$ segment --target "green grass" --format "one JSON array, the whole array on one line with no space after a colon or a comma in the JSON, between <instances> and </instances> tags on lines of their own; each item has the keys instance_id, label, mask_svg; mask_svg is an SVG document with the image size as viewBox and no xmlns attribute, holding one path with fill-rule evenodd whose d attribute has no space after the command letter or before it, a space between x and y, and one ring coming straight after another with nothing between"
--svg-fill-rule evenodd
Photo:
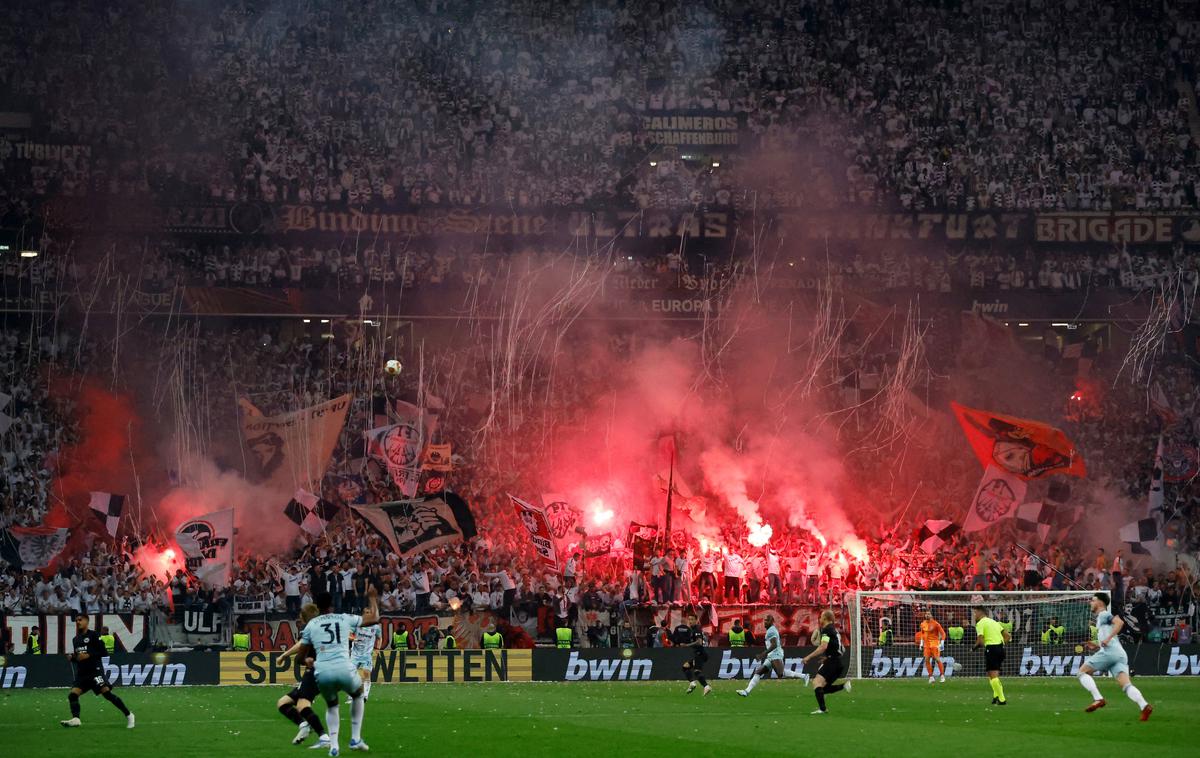
<instances>
[{"instance_id":1,"label":"green grass","mask_svg":"<svg viewBox=\"0 0 1200 758\"><path fill-rule=\"evenodd\" d=\"M713 696L683 695L684 682L376 685L367 706L364 734L373 755L486 756L678 756L784 755L935 756L954 751L968 755L1197 755L1196 727L1200 722L1200 679L1139 678L1135 681L1157 709L1149 723L1139 723L1137 710L1109 678L1100 682L1109 707L1091 715L1081 712L1089 699L1073 678L1007 681L1008 707L990 707L990 690L983 680L960 680L932 687L921 681L857 682L852 693L830 696L827 716L809 716L815 704L812 692L795 681L765 681L748 700L734 694L741 683L718 682ZM182 758L188 756L319 755L288 744L296 729L273 709L283 687L120 688L139 721L132 732L109 703L89 695L83 696L82 729L65 730L57 722L67 715L66 690L0 691L0 752L5 756L113 756ZM342 705L342 755L347 754L349 708Z\"/></svg>"}]
</instances>

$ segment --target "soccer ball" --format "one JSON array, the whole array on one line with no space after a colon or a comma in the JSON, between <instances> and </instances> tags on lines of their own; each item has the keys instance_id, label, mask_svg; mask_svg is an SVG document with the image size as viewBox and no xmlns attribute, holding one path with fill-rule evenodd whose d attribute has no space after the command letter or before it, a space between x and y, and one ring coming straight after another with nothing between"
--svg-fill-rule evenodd
<instances>
[{"instance_id":1,"label":"soccer ball","mask_svg":"<svg viewBox=\"0 0 1200 758\"><path fill-rule=\"evenodd\" d=\"M960 672L962 668L962 664L955 660L952 667L954 672L956 673Z\"/></svg>"},{"instance_id":2,"label":"soccer ball","mask_svg":"<svg viewBox=\"0 0 1200 758\"><path fill-rule=\"evenodd\" d=\"M391 359L386 362L384 369L387 374L394 376L399 374L402 369L402 364L397 359Z\"/></svg>"}]
</instances>

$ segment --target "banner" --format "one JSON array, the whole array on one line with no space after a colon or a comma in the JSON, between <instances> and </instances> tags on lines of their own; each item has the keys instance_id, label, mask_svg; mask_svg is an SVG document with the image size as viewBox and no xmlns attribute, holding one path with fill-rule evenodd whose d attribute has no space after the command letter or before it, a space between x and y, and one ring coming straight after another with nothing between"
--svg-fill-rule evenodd
<instances>
[{"instance_id":1,"label":"banner","mask_svg":"<svg viewBox=\"0 0 1200 758\"><path fill-rule=\"evenodd\" d=\"M1002 470L995 466L988 466L980 482L963 525L963 532L975 532L986 528L1001 520L1015 517L1019 505L1023 502L1028 484L1018 476Z\"/></svg>"},{"instance_id":2,"label":"banner","mask_svg":"<svg viewBox=\"0 0 1200 758\"><path fill-rule=\"evenodd\" d=\"M524 682L532 681L533 650L506 650L455 649L451 650L415 650L401 651L383 650L376 653L372 673L372 683ZM302 676L302 665L299 657L286 657L278 652L259 652L241 653L219 652L219 685L294 685Z\"/></svg>"},{"instance_id":3,"label":"banner","mask_svg":"<svg viewBox=\"0 0 1200 758\"><path fill-rule=\"evenodd\" d=\"M197 652L149 653L116 653L103 659L105 673L110 683L118 687L150 687L218 684L218 653ZM70 686L74 677L72 664L64 655L10 656L0 670L0 689L62 688Z\"/></svg>"},{"instance_id":4,"label":"banner","mask_svg":"<svg viewBox=\"0 0 1200 758\"><path fill-rule=\"evenodd\" d=\"M343 395L332 400L307 408L271 417L257 415L257 410L245 400L240 401L244 411L242 425L246 445L252 453L251 479L288 495L300 488L317 491L342 430L351 399L350 395Z\"/></svg>"},{"instance_id":5,"label":"banner","mask_svg":"<svg viewBox=\"0 0 1200 758\"><path fill-rule=\"evenodd\" d=\"M469 505L455 493L447 491L439 495L414 500L391 502L374 505L353 506L354 510L386 538L398 556L405 558L442 545L461 543L476 536L476 525Z\"/></svg>"},{"instance_id":6,"label":"banner","mask_svg":"<svg viewBox=\"0 0 1200 758\"><path fill-rule=\"evenodd\" d=\"M431 444L426 446L424 459L422 465L422 469L426 471L448 472L453 470L452 457L452 447L450 443L445 443L441 444Z\"/></svg>"},{"instance_id":7,"label":"banner","mask_svg":"<svg viewBox=\"0 0 1200 758\"><path fill-rule=\"evenodd\" d=\"M1087 476L1084 461L1072 442L1062 431L1041 422L998 414L990 411L968 408L952 402L951 406L973 450L983 466L994 466L1024 479L1040 478L1054 474L1064 474L1079 477Z\"/></svg>"},{"instance_id":8,"label":"banner","mask_svg":"<svg viewBox=\"0 0 1200 758\"><path fill-rule=\"evenodd\" d=\"M598 557L610 553L612 549L613 539L611 533L605 533L600 535L588 536L586 543L586 549L584 553L584 558Z\"/></svg>"},{"instance_id":9,"label":"banner","mask_svg":"<svg viewBox=\"0 0 1200 758\"><path fill-rule=\"evenodd\" d=\"M228 586L233 559L234 509L230 508L186 521L176 529L175 540L185 557L185 567L205 585L221 587Z\"/></svg>"},{"instance_id":10,"label":"banner","mask_svg":"<svg viewBox=\"0 0 1200 758\"><path fill-rule=\"evenodd\" d=\"M13 614L0 616L0 622L6 634L0 635L12 641L12 653L19 655L27 652L27 642L31 628L38 628L41 638L41 646L45 655L49 656L67 653L73 651L72 640L75 635L75 623L72 614L44 614L40 615ZM98 630L106 626L114 636L118 650L127 652L142 651L148 647L149 637L147 616L139 614L99 614L89 614L91 629Z\"/></svg>"},{"instance_id":11,"label":"banner","mask_svg":"<svg viewBox=\"0 0 1200 758\"><path fill-rule=\"evenodd\" d=\"M509 493L509 498L513 504L517 514L529 534L531 542L543 564L552 571L558 571L559 566L557 553L553 540L553 535L546 516L543 510Z\"/></svg>"},{"instance_id":12,"label":"banner","mask_svg":"<svg viewBox=\"0 0 1200 758\"><path fill-rule=\"evenodd\" d=\"M431 428L429 415L410 403L397 402L395 411L397 422L393 424L374 428L365 432L368 454L384 466L405 497L415 497L420 483L422 453L424 440Z\"/></svg>"},{"instance_id":13,"label":"banner","mask_svg":"<svg viewBox=\"0 0 1200 758\"><path fill-rule=\"evenodd\" d=\"M571 541L576 540L581 536L575 532L575 528L582 525L582 515L579 509L568 502L565 495L557 493L543 493L541 497L544 511L549 529L559 551L567 550Z\"/></svg>"},{"instance_id":14,"label":"banner","mask_svg":"<svg viewBox=\"0 0 1200 758\"><path fill-rule=\"evenodd\" d=\"M736 115L718 111L672 109L650 111L641 116L641 134L650 144L662 146L677 146L682 152L692 147L703 153L736 148L739 143L739 121Z\"/></svg>"}]
</instances>

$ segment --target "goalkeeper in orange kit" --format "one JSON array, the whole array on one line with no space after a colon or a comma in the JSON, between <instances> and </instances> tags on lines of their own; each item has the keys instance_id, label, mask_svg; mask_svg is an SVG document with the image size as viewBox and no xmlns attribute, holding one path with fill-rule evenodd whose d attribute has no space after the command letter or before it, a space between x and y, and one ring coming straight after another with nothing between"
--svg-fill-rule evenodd
<instances>
[{"instance_id":1,"label":"goalkeeper in orange kit","mask_svg":"<svg viewBox=\"0 0 1200 758\"><path fill-rule=\"evenodd\" d=\"M940 623L933 618L931 611L926 610L924 617L920 624L916 639L923 649L923 656L931 685L935 682L934 669L935 662L939 670L940 682L945 682L945 666L941 657L941 646L947 635Z\"/></svg>"}]
</instances>

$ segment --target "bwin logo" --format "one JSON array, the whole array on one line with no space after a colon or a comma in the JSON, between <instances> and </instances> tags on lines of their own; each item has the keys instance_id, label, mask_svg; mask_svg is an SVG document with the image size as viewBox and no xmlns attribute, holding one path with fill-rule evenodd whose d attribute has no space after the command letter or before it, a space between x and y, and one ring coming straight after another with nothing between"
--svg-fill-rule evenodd
<instances>
[{"instance_id":1,"label":"bwin logo","mask_svg":"<svg viewBox=\"0 0 1200 758\"><path fill-rule=\"evenodd\" d=\"M876 647L871 664L871 676L875 678L881 678L890 676L900 678L913 677L925 674L924 659L920 657L891 657L885 656L882 649ZM946 656L941 659L945 665L945 673L947 677L953 677L955 658Z\"/></svg>"},{"instance_id":2,"label":"bwin logo","mask_svg":"<svg viewBox=\"0 0 1200 758\"><path fill-rule=\"evenodd\" d=\"M648 659L582 659L577 652L572 651L566 668L565 677L567 681L605 681L650 680L652 668L652 661Z\"/></svg>"},{"instance_id":3,"label":"bwin logo","mask_svg":"<svg viewBox=\"0 0 1200 758\"><path fill-rule=\"evenodd\" d=\"M10 665L6 666L0 666L0 688L7 689L15 689L24 688L27 675L27 669L23 666L17 666Z\"/></svg>"},{"instance_id":4,"label":"bwin logo","mask_svg":"<svg viewBox=\"0 0 1200 758\"><path fill-rule=\"evenodd\" d=\"M743 658L736 657L731 650L727 649L723 651L717 674L717 679L750 679L760 663L753 657ZM802 658L784 658L784 669L788 672L803 673ZM769 677L775 677L773 671L768 674Z\"/></svg>"},{"instance_id":5,"label":"bwin logo","mask_svg":"<svg viewBox=\"0 0 1200 758\"><path fill-rule=\"evenodd\" d=\"M986 315L991 314L1003 314L1008 313L1009 304L998 300L991 302L982 302L973 300L972 308L972 312Z\"/></svg>"},{"instance_id":6,"label":"bwin logo","mask_svg":"<svg viewBox=\"0 0 1200 758\"><path fill-rule=\"evenodd\" d=\"M1024 647L1019 669L1019 675L1028 676L1041 674L1050 676L1075 675L1083 662L1083 655L1035 655L1030 647Z\"/></svg>"},{"instance_id":7,"label":"bwin logo","mask_svg":"<svg viewBox=\"0 0 1200 758\"><path fill-rule=\"evenodd\" d=\"M115 684L121 686L179 686L185 684L187 668L185 664L130 664L116 665L109 663L104 666L107 679Z\"/></svg>"}]
</instances>

